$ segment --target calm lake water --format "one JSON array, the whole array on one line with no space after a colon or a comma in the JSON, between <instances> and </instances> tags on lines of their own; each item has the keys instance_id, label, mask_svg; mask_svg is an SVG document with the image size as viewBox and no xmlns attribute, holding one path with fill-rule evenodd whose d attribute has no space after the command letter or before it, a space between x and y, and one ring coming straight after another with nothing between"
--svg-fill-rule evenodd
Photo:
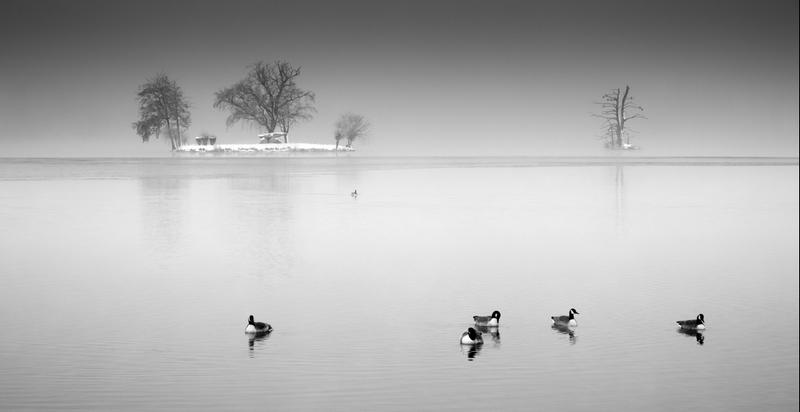
<instances>
[{"instance_id":1,"label":"calm lake water","mask_svg":"<svg viewBox=\"0 0 800 412\"><path fill-rule=\"evenodd\" d=\"M424 159L275 157L58 160L0 160L0 409L7 410L466 410L762 410L798 410L798 163L732 159L633 159L621 163L593 158ZM485 315L501 310L500 332L475 351L461 346L458 339L475 314ZM703 312L708 326L702 337L680 333L675 322ZM275 327L271 336L250 340L243 332L249 314ZM551 328L549 316L565 314L574 306L579 324L572 333Z\"/></svg>"}]
</instances>

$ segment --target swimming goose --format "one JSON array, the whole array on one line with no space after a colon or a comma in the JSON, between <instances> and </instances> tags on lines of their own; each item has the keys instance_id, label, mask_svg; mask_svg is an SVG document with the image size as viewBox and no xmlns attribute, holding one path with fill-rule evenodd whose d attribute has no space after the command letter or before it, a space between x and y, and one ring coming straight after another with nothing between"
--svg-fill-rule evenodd
<instances>
[{"instance_id":1,"label":"swimming goose","mask_svg":"<svg viewBox=\"0 0 800 412\"><path fill-rule=\"evenodd\" d=\"M470 327L467 331L462 334L460 342L467 345L479 344L483 343L483 341L481 333L477 332L474 328Z\"/></svg>"},{"instance_id":2,"label":"swimming goose","mask_svg":"<svg viewBox=\"0 0 800 412\"><path fill-rule=\"evenodd\" d=\"M570 308L569 315L555 316L551 317L553 324L560 325L564 325L573 327L577 326L577 322L573 315L580 313L576 309Z\"/></svg>"},{"instance_id":3,"label":"swimming goose","mask_svg":"<svg viewBox=\"0 0 800 412\"><path fill-rule=\"evenodd\" d=\"M476 325L483 326L498 326L501 315L499 311L494 311L491 316L473 316Z\"/></svg>"},{"instance_id":4,"label":"swimming goose","mask_svg":"<svg viewBox=\"0 0 800 412\"><path fill-rule=\"evenodd\" d=\"M245 333L268 333L272 331L271 325L261 322L254 322L254 316L250 314L248 325L246 326Z\"/></svg>"},{"instance_id":5,"label":"swimming goose","mask_svg":"<svg viewBox=\"0 0 800 412\"><path fill-rule=\"evenodd\" d=\"M681 328L688 329L703 330L705 329L704 320L704 316L702 313L697 315L696 319L687 320L683 320L677 321Z\"/></svg>"}]
</instances>

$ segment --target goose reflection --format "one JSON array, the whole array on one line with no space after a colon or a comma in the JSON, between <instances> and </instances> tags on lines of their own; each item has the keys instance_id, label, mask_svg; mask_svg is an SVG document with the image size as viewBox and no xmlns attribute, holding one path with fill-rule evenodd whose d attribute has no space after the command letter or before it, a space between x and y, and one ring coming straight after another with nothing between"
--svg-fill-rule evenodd
<instances>
[{"instance_id":1,"label":"goose reflection","mask_svg":"<svg viewBox=\"0 0 800 412\"><path fill-rule=\"evenodd\" d=\"M574 331L570 327L563 325L555 324L550 327L558 333L568 335L570 344L575 345L577 338Z\"/></svg>"},{"instance_id":2,"label":"goose reflection","mask_svg":"<svg viewBox=\"0 0 800 412\"><path fill-rule=\"evenodd\" d=\"M482 350L483 343L479 343L471 345L461 345L462 353L466 353L467 359L469 361L473 361L478 354Z\"/></svg>"},{"instance_id":3,"label":"goose reflection","mask_svg":"<svg viewBox=\"0 0 800 412\"><path fill-rule=\"evenodd\" d=\"M248 346L250 351L254 350L255 343L263 341L269 338L270 334L269 332L260 332L256 333L251 333L246 335L248 339Z\"/></svg>"},{"instance_id":4,"label":"goose reflection","mask_svg":"<svg viewBox=\"0 0 800 412\"><path fill-rule=\"evenodd\" d=\"M475 329L484 334L489 334L494 342L498 344L500 343L500 338L499 327L495 326L476 326Z\"/></svg>"},{"instance_id":5,"label":"goose reflection","mask_svg":"<svg viewBox=\"0 0 800 412\"><path fill-rule=\"evenodd\" d=\"M703 345L704 343L705 338L703 333L704 332L693 329L678 328L677 332L683 335L695 337L697 345Z\"/></svg>"}]
</instances>

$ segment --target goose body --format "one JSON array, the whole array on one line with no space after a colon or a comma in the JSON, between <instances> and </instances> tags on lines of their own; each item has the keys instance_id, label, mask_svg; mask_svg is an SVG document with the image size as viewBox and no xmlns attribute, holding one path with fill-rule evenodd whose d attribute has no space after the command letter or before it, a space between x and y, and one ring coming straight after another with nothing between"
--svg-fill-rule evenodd
<instances>
[{"instance_id":1,"label":"goose body","mask_svg":"<svg viewBox=\"0 0 800 412\"><path fill-rule=\"evenodd\" d=\"M703 330L705 329L704 320L704 315L699 313L695 319L686 320L682 320L676 321L679 326L684 329Z\"/></svg>"},{"instance_id":2,"label":"goose body","mask_svg":"<svg viewBox=\"0 0 800 412\"><path fill-rule=\"evenodd\" d=\"M489 316L473 316L473 319L476 325L481 326L498 326L501 315L499 311L495 311Z\"/></svg>"},{"instance_id":3,"label":"goose body","mask_svg":"<svg viewBox=\"0 0 800 412\"><path fill-rule=\"evenodd\" d=\"M461 335L460 343L466 345L472 345L484 343L480 332L471 327Z\"/></svg>"},{"instance_id":4,"label":"goose body","mask_svg":"<svg viewBox=\"0 0 800 412\"><path fill-rule=\"evenodd\" d=\"M245 329L245 333L268 333L272 331L271 325L261 322L255 322L253 314L249 318L248 324Z\"/></svg>"},{"instance_id":5,"label":"goose body","mask_svg":"<svg viewBox=\"0 0 800 412\"><path fill-rule=\"evenodd\" d=\"M573 327L577 326L577 322L574 315L579 313L575 308L571 308L568 315L556 316L552 316L551 318L554 325L569 326Z\"/></svg>"}]
</instances>

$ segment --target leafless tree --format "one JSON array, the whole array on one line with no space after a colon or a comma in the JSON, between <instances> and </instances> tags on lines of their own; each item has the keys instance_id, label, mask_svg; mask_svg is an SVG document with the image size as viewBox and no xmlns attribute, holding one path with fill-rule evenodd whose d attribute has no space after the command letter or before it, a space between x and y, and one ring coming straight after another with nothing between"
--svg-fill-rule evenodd
<instances>
[{"instance_id":1,"label":"leafless tree","mask_svg":"<svg viewBox=\"0 0 800 412\"><path fill-rule=\"evenodd\" d=\"M215 97L214 107L218 109L226 109L231 112L225 123L229 126L241 120L252 122L264 128L268 133L272 133L279 126L287 133L292 125L301 120L307 120L311 118L314 111L313 104L315 100L314 93L300 88L295 81L302 71L300 67L295 68L287 62L279 60L273 63L258 62L251 67L245 78L231 86L216 92Z\"/></svg>"},{"instance_id":2,"label":"leafless tree","mask_svg":"<svg viewBox=\"0 0 800 412\"><path fill-rule=\"evenodd\" d=\"M601 108L601 113L593 115L604 120L604 136L607 141L606 146L612 149L631 148L630 141L631 130L626 126L628 121L638 118L646 118L641 113L645 110L634 102L634 98L630 93L630 87L626 85L624 91L618 88L614 89L603 95L601 102L596 102Z\"/></svg>"},{"instance_id":3,"label":"leafless tree","mask_svg":"<svg viewBox=\"0 0 800 412\"><path fill-rule=\"evenodd\" d=\"M346 113L340 117L336 124L334 136L337 150L341 139L347 139L347 147L351 147L352 143L358 138L362 138L368 134L369 130L369 124L362 115L351 113Z\"/></svg>"},{"instance_id":4,"label":"leafless tree","mask_svg":"<svg viewBox=\"0 0 800 412\"><path fill-rule=\"evenodd\" d=\"M316 112L316 109L313 107L314 99L313 93L311 96L307 96L294 99L289 99L292 101L282 109L279 117L278 118L278 122L282 132L286 133L284 139L288 144L288 137L290 128L300 121L310 120ZM301 92L298 88L293 91L293 93Z\"/></svg>"},{"instance_id":5,"label":"leafless tree","mask_svg":"<svg viewBox=\"0 0 800 412\"><path fill-rule=\"evenodd\" d=\"M132 124L137 133L141 137L143 142L148 142L151 136L158 138L162 134L166 133L173 151L185 141L181 129L190 126L189 103L185 98L181 89L175 81L169 79L166 74L159 73L140 87L137 93L140 119Z\"/></svg>"}]
</instances>

